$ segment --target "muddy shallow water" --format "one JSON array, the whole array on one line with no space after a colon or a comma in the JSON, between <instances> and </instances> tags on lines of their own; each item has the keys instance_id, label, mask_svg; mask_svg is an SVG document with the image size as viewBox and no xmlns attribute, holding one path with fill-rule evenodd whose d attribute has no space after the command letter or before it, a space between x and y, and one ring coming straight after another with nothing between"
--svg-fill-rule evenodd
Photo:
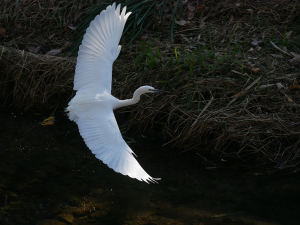
<instances>
[{"instance_id":1,"label":"muddy shallow water","mask_svg":"<svg viewBox=\"0 0 300 225\"><path fill-rule=\"evenodd\" d=\"M0 224L31 224L48 225L60 224L146 224L150 225L161 224L192 224L203 225L226 224L300 224L300 172L295 168L276 171L262 166L232 166L230 162L220 163L214 168L204 164L204 160L194 152L190 151L184 152L168 147L163 147L158 143L133 136L135 142L129 144L138 156L138 160L142 166L151 176L163 178L158 184L146 184L116 173L100 161L96 159L85 145L78 131L76 124L70 121L58 110L55 124L51 126L42 126L41 122L51 114L38 115L31 112L23 112L15 110L5 110L1 107L0 121ZM131 137L129 133L125 137Z\"/></svg>"}]
</instances>

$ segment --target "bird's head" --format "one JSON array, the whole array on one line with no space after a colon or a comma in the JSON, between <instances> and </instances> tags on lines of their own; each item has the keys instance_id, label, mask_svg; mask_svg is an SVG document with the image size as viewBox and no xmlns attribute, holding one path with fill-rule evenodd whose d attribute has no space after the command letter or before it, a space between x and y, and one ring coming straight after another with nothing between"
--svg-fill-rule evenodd
<instances>
[{"instance_id":1,"label":"bird's head","mask_svg":"<svg viewBox=\"0 0 300 225\"><path fill-rule=\"evenodd\" d=\"M156 89L150 86L142 86L135 91L137 92L142 95L142 94L149 93L155 93L159 92L170 93L167 91Z\"/></svg>"}]
</instances>

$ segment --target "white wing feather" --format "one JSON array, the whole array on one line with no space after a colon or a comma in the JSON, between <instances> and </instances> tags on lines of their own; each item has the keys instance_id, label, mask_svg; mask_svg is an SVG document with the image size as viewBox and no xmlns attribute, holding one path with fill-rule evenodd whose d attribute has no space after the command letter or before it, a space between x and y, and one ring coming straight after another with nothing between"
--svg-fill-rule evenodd
<instances>
[{"instance_id":1,"label":"white wing feather","mask_svg":"<svg viewBox=\"0 0 300 225\"><path fill-rule=\"evenodd\" d=\"M126 8L125 6L120 15L120 4L115 10L115 3L105 10L93 20L87 30L79 50L74 81L74 90L77 90L75 97L70 101L67 110L70 120L76 122L79 128L80 133L87 145L95 156L117 172L148 183L148 181L155 182L160 179L153 178L148 175L139 164L133 155L134 153L123 139L114 116L113 109L121 102L111 95L112 65L121 50L121 46L118 46L124 27L126 21L130 13L125 14Z\"/></svg>"},{"instance_id":2,"label":"white wing feather","mask_svg":"<svg viewBox=\"0 0 300 225\"><path fill-rule=\"evenodd\" d=\"M89 116L85 116L85 112L81 112L78 118L77 122L81 136L82 136L86 144L95 156L106 164L115 171L128 176L148 183L148 181L155 182L156 179L148 175L133 156L134 153L124 140L121 134L116 121L113 111L108 107L99 109L99 105L94 105L92 110L90 106L87 112Z\"/></svg>"},{"instance_id":3,"label":"white wing feather","mask_svg":"<svg viewBox=\"0 0 300 225\"><path fill-rule=\"evenodd\" d=\"M78 55L74 81L74 90L78 90L84 87L88 87L91 89L97 89L97 93L106 91L111 94L112 66L113 63L120 53L121 47L119 43L124 27L125 23L131 12L130 12L125 15L126 11L126 7L124 7L120 15L120 3L115 9L115 2L113 5L109 6L98 15L90 24L89 28L87 29L83 39L82 44L79 48L79 52Z\"/></svg>"}]
</instances>

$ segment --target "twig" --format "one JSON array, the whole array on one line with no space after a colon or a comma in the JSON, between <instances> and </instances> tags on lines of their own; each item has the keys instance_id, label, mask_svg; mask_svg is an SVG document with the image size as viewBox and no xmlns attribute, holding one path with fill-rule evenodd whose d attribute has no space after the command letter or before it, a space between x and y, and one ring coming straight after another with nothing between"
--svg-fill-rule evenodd
<instances>
[{"instance_id":1,"label":"twig","mask_svg":"<svg viewBox=\"0 0 300 225\"><path fill-rule=\"evenodd\" d=\"M275 48L285 54L289 56L293 56L291 54L281 49L277 46L271 41L270 42L273 46Z\"/></svg>"},{"instance_id":2,"label":"twig","mask_svg":"<svg viewBox=\"0 0 300 225\"><path fill-rule=\"evenodd\" d=\"M249 89L253 87L261 78L263 76L261 76L254 81L246 88L240 92L238 92L242 94L238 95L240 96L233 99L228 103L227 107L237 100L238 98L245 95Z\"/></svg>"},{"instance_id":3,"label":"twig","mask_svg":"<svg viewBox=\"0 0 300 225\"><path fill-rule=\"evenodd\" d=\"M194 123L190 126L193 127L196 123L200 117L209 106L212 102L214 99L213 95L210 100L206 105L198 116Z\"/></svg>"}]
</instances>

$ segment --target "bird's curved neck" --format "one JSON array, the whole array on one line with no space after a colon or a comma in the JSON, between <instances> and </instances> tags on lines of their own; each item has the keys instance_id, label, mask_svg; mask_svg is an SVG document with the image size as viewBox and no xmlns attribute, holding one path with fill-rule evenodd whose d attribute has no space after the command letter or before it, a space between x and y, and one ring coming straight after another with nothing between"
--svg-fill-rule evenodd
<instances>
[{"instance_id":1,"label":"bird's curved neck","mask_svg":"<svg viewBox=\"0 0 300 225\"><path fill-rule=\"evenodd\" d=\"M132 99L120 100L119 101L119 102L115 109L117 108L121 108L122 107L127 106L138 103L140 99L140 95L142 94L135 92L134 93L133 97Z\"/></svg>"}]
</instances>

